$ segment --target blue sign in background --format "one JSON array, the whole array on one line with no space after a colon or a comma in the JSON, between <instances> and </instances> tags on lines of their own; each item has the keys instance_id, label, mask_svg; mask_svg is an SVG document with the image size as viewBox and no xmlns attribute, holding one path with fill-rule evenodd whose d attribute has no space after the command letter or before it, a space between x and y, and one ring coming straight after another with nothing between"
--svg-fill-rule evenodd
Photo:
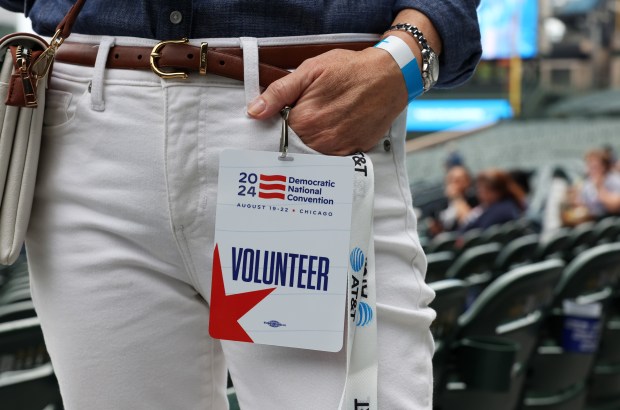
<instances>
[{"instance_id":1,"label":"blue sign in background","mask_svg":"<svg viewBox=\"0 0 620 410\"><path fill-rule=\"evenodd\" d=\"M408 105L407 128L408 132L426 132L443 130L460 131L465 131L492 124L500 120L513 117L513 111L508 101L503 99L473 99L471 100L414 100Z\"/></svg>"},{"instance_id":2,"label":"blue sign in background","mask_svg":"<svg viewBox=\"0 0 620 410\"><path fill-rule=\"evenodd\" d=\"M538 0L482 0L478 9L478 14L482 37L483 52L482 59L506 59L512 57L531 58L535 57L538 51Z\"/></svg>"}]
</instances>

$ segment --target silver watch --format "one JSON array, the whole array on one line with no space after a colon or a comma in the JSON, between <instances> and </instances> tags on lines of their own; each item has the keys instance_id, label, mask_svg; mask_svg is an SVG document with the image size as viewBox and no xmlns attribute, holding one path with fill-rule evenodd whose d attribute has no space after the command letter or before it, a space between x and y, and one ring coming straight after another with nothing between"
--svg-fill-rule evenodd
<instances>
[{"instance_id":1,"label":"silver watch","mask_svg":"<svg viewBox=\"0 0 620 410\"><path fill-rule=\"evenodd\" d=\"M389 28L386 32L393 31L405 31L414 37L420 47L422 58L422 71L421 73L423 82L424 92L428 92L437 82L439 75L439 63L437 55L430 46L421 31L417 27L407 23L399 23Z\"/></svg>"}]
</instances>

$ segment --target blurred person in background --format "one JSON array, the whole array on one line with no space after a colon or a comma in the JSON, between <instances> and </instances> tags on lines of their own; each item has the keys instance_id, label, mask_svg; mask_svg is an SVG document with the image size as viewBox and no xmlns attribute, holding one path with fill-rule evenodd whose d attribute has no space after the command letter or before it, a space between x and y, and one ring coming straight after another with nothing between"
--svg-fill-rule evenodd
<instances>
[{"instance_id":1,"label":"blurred person in background","mask_svg":"<svg viewBox=\"0 0 620 410\"><path fill-rule=\"evenodd\" d=\"M613 146L609 144L605 144L602 149L608 154L610 158L611 170L613 170L617 172L620 172L620 161Z\"/></svg>"},{"instance_id":2,"label":"blurred person in background","mask_svg":"<svg viewBox=\"0 0 620 410\"><path fill-rule=\"evenodd\" d=\"M446 231L455 231L459 229L472 209L478 205L478 201L473 187L471 175L467 169L461 165L450 167L445 177L445 188L444 192L448 202L447 208L438 213L438 217L431 222L431 231L434 235Z\"/></svg>"},{"instance_id":3,"label":"blurred person in background","mask_svg":"<svg viewBox=\"0 0 620 410\"><path fill-rule=\"evenodd\" d=\"M587 173L587 177L582 186L574 188L569 194L567 202L562 212L562 218L565 225L573 226L589 220L595 220L608 215L620 214L620 174L613 169L614 162L608 149L595 149L587 152L585 158Z\"/></svg>"},{"instance_id":4,"label":"blurred person in background","mask_svg":"<svg viewBox=\"0 0 620 410\"><path fill-rule=\"evenodd\" d=\"M476 184L476 189L479 205L470 210L465 220L465 224L461 230L466 231L473 229L485 229L491 226L519 219L526 208L525 195L524 191L514 180L507 171L496 169L490 169L480 173L477 177Z\"/></svg>"},{"instance_id":5,"label":"blurred person in background","mask_svg":"<svg viewBox=\"0 0 620 410\"><path fill-rule=\"evenodd\" d=\"M513 169L508 172L512 178L519 186L523 191L526 197L526 203L529 199L529 196L531 192L530 178L532 174L531 172L524 169Z\"/></svg>"},{"instance_id":6,"label":"blurred person in background","mask_svg":"<svg viewBox=\"0 0 620 410\"><path fill-rule=\"evenodd\" d=\"M448 154L444 162L444 167L446 172L450 171L453 167L464 166L465 161L461 153L454 147Z\"/></svg>"}]
</instances>

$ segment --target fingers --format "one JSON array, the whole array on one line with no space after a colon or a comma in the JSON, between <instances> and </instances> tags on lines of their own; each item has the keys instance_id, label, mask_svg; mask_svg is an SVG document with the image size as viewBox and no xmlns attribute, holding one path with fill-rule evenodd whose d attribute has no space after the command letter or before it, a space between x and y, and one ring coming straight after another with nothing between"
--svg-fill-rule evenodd
<instances>
[{"instance_id":1,"label":"fingers","mask_svg":"<svg viewBox=\"0 0 620 410\"><path fill-rule=\"evenodd\" d=\"M272 83L262 94L249 104L247 111L250 116L258 119L262 119L270 117L279 112L285 105L291 105L296 102L304 91L313 82L313 77L309 75L309 71L301 66L296 71Z\"/></svg>"}]
</instances>

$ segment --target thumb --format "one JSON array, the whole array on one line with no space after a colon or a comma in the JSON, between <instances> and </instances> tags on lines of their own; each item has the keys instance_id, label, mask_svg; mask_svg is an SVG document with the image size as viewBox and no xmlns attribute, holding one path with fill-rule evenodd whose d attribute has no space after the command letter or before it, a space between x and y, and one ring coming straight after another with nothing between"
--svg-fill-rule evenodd
<instances>
[{"instance_id":1,"label":"thumb","mask_svg":"<svg viewBox=\"0 0 620 410\"><path fill-rule=\"evenodd\" d=\"M259 96L248 105L247 112L252 118L262 119L270 117L279 112L285 105L291 105L298 100L305 89L309 86L312 81L310 76L306 75L299 69L274 82Z\"/></svg>"}]
</instances>

